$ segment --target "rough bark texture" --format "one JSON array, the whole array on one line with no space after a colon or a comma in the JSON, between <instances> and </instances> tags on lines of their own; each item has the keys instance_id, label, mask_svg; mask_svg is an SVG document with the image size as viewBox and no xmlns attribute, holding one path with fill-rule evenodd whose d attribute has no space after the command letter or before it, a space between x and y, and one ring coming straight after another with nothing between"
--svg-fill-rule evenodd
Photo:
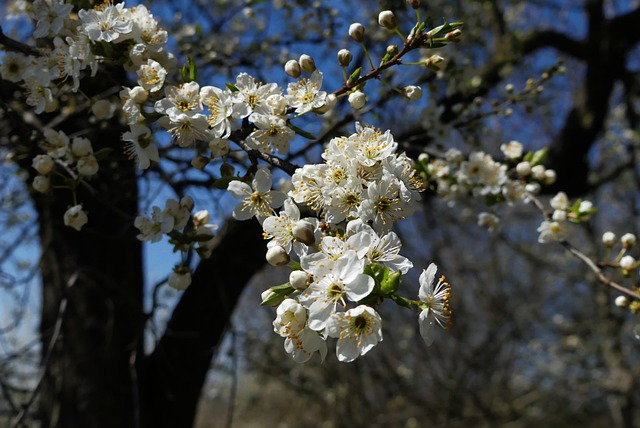
<instances>
[{"instance_id":1,"label":"rough bark texture","mask_svg":"<svg viewBox=\"0 0 640 428\"><path fill-rule=\"evenodd\" d=\"M67 192L52 192L34 197L39 218L42 249L41 267L43 288L41 331L44 354L52 339L57 341L47 361L46 373L40 395L40 417L45 427L134 427L134 389L129 362L133 351L140 350L140 333L142 325L142 261L141 244L136 238L136 232L132 225L132 219L137 210L137 188L133 164L120 159L108 165L103 165L100 177L89 182L97 196L83 190L78 197L89 212L89 223L79 232L62 224L63 215L69 205L74 205ZM56 338L53 332L62 298L68 299L60 333ZM117 142L118 133L102 133L100 139L93 137L94 147Z\"/></svg>"}]
</instances>

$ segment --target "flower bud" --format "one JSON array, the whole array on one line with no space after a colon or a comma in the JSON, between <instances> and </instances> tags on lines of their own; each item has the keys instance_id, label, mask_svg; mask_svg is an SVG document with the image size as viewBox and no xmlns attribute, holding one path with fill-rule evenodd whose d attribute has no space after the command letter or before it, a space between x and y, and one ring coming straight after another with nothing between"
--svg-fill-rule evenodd
<instances>
[{"instance_id":1,"label":"flower bud","mask_svg":"<svg viewBox=\"0 0 640 428\"><path fill-rule=\"evenodd\" d=\"M290 258L285 249L282 246L276 245L267 250L266 257L267 262L273 266L282 266L288 264L290 260Z\"/></svg>"},{"instance_id":2,"label":"flower bud","mask_svg":"<svg viewBox=\"0 0 640 428\"><path fill-rule=\"evenodd\" d=\"M137 87L132 88L130 92L129 93L130 98L136 103L140 104L145 102L148 98L148 92L144 88L140 86L135 86Z\"/></svg>"},{"instance_id":3,"label":"flower bud","mask_svg":"<svg viewBox=\"0 0 640 428\"><path fill-rule=\"evenodd\" d=\"M386 49L386 53L390 56L392 57L398 54L399 50L397 45L388 45Z\"/></svg>"},{"instance_id":4,"label":"flower bud","mask_svg":"<svg viewBox=\"0 0 640 428\"><path fill-rule=\"evenodd\" d=\"M634 234L630 233L625 233L621 238L621 242L624 248L629 248L635 245L636 243L636 237Z\"/></svg>"},{"instance_id":5,"label":"flower bud","mask_svg":"<svg viewBox=\"0 0 640 428\"><path fill-rule=\"evenodd\" d=\"M77 137L72 140L71 150L74 155L78 157L82 157L87 156L93 153L93 151L91 143L88 139L84 138Z\"/></svg>"},{"instance_id":6,"label":"flower bud","mask_svg":"<svg viewBox=\"0 0 640 428\"><path fill-rule=\"evenodd\" d=\"M337 56L339 64L342 67L348 67L351 62L353 58L353 57L350 51L346 49L342 49L338 52Z\"/></svg>"},{"instance_id":7,"label":"flower bud","mask_svg":"<svg viewBox=\"0 0 640 428\"><path fill-rule=\"evenodd\" d=\"M452 31L445 34L444 38L449 41L456 43L460 41L462 35L462 31L460 29L456 29Z\"/></svg>"},{"instance_id":8,"label":"flower bud","mask_svg":"<svg viewBox=\"0 0 640 428\"><path fill-rule=\"evenodd\" d=\"M441 70L444 68L445 64L445 60L442 56L438 55L433 55L431 56L425 60L424 65L429 69L436 72Z\"/></svg>"},{"instance_id":9,"label":"flower bud","mask_svg":"<svg viewBox=\"0 0 640 428\"><path fill-rule=\"evenodd\" d=\"M627 297L622 295L615 298L615 305L618 307L623 308L627 307L629 305L629 301Z\"/></svg>"},{"instance_id":10,"label":"flower bud","mask_svg":"<svg viewBox=\"0 0 640 428\"><path fill-rule=\"evenodd\" d=\"M606 231L602 236L602 243L606 246L610 248L614 246L616 240L616 236L613 232L609 231Z\"/></svg>"},{"instance_id":11,"label":"flower bud","mask_svg":"<svg viewBox=\"0 0 640 428\"><path fill-rule=\"evenodd\" d=\"M50 181L48 177L40 175L39 175L35 177L33 181L32 186L35 190L41 193L46 193L50 188Z\"/></svg>"},{"instance_id":12,"label":"flower bud","mask_svg":"<svg viewBox=\"0 0 640 428\"><path fill-rule=\"evenodd\" d=\"M53 160L50 156L41 154L34 157L32 161L32 167L40 174L44 175L49 174L52 170L54 166L55 162Z\"/></svg>"},{"instance_id":13,"label":"flower bud","mask_svg":"<svg viewBox=\"0 0 640 428\"><path fill-rule=\"evenodd\" d=\"M407 4L414 9L418 9L419 8L421 3L420 0L407 0Z\"/></svg>"},{"instance_id":14,"label":"flower bud","mask_svg":"<svg viewBox=\"0 0 640 428\"><path fill-rule=\"evenodd\" d=\"M627 255L627 256L622 257L619 263L620 267L625 270L629 270L633 268L636 261L632 256Z\"/></svg>"},{"instance_id":15,"label":"flower bud","mask_svg":"<svg viewBox=\"0 0 640 428\"><path fill-rule=\"evenodd\" d=\"M98 171L99 167L98 163L96 159L93 155L88 155L90 156L85 156L79 159L77 163L77 170L80 175L85 176L91 176L95 175Z\"/></svg>"},{"instance_id":16,"label":"flower bud","mask_svg":"<svg viewBox=\"0 0 640 428\"><path fill-rule=\"evenodd\" d=\"M210 221L210 216L207 210L200 210L193 214L193 219L195 227L206 224Z\"/></svg>"},{"instance_id":17,"label":"flower bud","mask_svg":"<svg viewBox=\"0 0 640 428\"><path fill-rule=\"evenodd\" d=\"M564 192L558 192L550 201L550 203L551 207L557 210L565 210L569 208L569 200L567 194Z\"/></svg>"},{"instance_id":18,"label":"flower bud","mask_svg":"<svg viewBox=\"0 0 640 428\"><path fill-rule=\"evenodd\" d=\"M531 166L530 162L526 161L521 161L523 162L519 162L516 166L516 170L517 174L521 177L525 177L529 175L531 172Z\"/></svg>"},{"instance_id":19,"label":"flower bud","mask_svg":"<svg viewBox=\"0 0 640 428\"><path fill-rule=\"evenodd\" d=\"M309 275L305 272L301 270L291 271L289 278L289 282L294 289L298 290L302 290L306 289L309 285Z\"/></svg>"},{"instance_id":20,"label":"flower bud","mask_svg":"<svg viewBox=\"0 0 640 428\"><path fill-rule=\"evenodd\" d=\"M364 35L365 29L362 24L358 23L354 23L350 25L349 30L349 36L354 40L359 43L362 43L364 39Z\"/></svg>"},{"instance_id":21,"label":"flower bud","mask_svg":"<svg viewBox=\"0 0 640 428\"><path fill-rule=\"evenodd\" d=\"M543 181L542 179L543 184L547 185L551 185L556 182L557 176L555 170L551 169L549 169L545 170Z\"/></svg>"},{"instance_id":22,"label":"flower bud","mask_svg":"<svg viewBox=\"0 0 640 428\"><path fill-rule=\"evenodd\" d=\"M546 168L542 165L536 165L534 166L533 166L531 171L533 176L536 180L541 181L543 180L545 176L545 172Z\"/></svg>"},{"instance_id":23,"label":"flower bud","mask_svg":"<svg viewBox=\"0 0 640 428\"><path fill-rule=\"evenodd\" d=\"M285 71L286 74L294 78L299 78L301 74L301 67L297 60L292 59L292 60L287 61L284 67Z\"/></svg>"},{"instance_id":24,"label":"flower bud","mask_svg":"<svg viewBox=\"0 0 640 428\"><path fill-rule=\"evenodd\" d=\"M415 101L419 100L422 96L422 90L420 86L410 85L411 86L407 86L402 89L402 93L404 97L411 101Z\"/></svg>"},{"instance_id":25,"label":"flower bud","mask_svg":"<svg viewBox=\"0 0 640 428\"><path fill-rule=\"evenodd\" d=\"M355 91L350 94L348 98L348 101L353 109L360 109L364 107L367 102L367 98L365 94L363 92L359 91Z\"/></svg>"},{"instance_id":26,"label":"flower bud","mask_svg":"<svg viewBox=\"0 0 640 428\"><path fill-rule=\"evenodd\" d=\"M70 207L64 214L63 219L65 225L73 228L80 231L83 226L88 222L88 217L86 212L82 209L82 205L77 205Z\"/></svg>"},{"instance_id":27,"label":"flower bud","mask_svg":"<svg viewBox=\"0 0 640 428\"><path fill-rule=\"evenodd\" d=\"M533 182L534 183L529 183L525 185L525 191L535 195L539 193L541 189L541 187L539 183Z\"/></svg>"},{"instance_id":28,"label":"flower bud","mask_svg":"<svg viewBox=\"0 0 640 428\"><path fill-rule=\"evenodd\" d=\"M168 279L168 284L173 288L180 291L186 290L190 286L191 282L191 274L190 269L182 265L178 265L174 267L174 268Z\"/></svg>"},{"instance_id":29,"label":"flower bud","mask_svg":"<svg viewBox=\"0 0 640 428\"><path fill-rule=\"evenodd\" d=\"M296 241L300 242L307 245L312 245L315 241L315 228L313 224L305 220L300 220L293 226L292 230L292 234Z\"/></svg>"},{"instance_id":30,"label":"flower bud","mask_svg":"<svg viewBox=\"0 0 640 428\"><path fill-rule=\"evenodd\" d=\"M555 221L566 221L567 217L567 212L563 210L558 210L555 210L552 215L552 220Z\"/></svg>"},{"instance_id":31,"label":"flower bud","mask_svg":"<svg viewBox=\"0 0 640 428\"><path fill-rule=\"evenodd\" d=\"M311 73L316 70L316 66L314 60L311 56L304 54L302 55L301 55L299 59L299 63L303 71L310 73Z\"/></svg>"},{"instance_id":32,"label":"flower bud","mask_svg":"<svg viewBox=\"0 0 640 428\"><path fill-rule=\"evenodd\" d=\"M378 20L379 24L383 27L389 30L393 30L396 28L397 24L396 18L392 11L386 10L379 13Z\"/></svg>"}]
</instances>

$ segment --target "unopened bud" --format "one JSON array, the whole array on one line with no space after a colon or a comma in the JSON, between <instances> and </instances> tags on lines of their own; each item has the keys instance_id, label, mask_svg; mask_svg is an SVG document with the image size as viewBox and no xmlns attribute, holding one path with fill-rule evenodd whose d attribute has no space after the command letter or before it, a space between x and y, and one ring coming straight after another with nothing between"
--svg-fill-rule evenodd
<instances>
[{"instance_id":1,"label":"unopened bud","mask_svg":"<svg viewBox=\"0 0 640 428\"><path fill-rule=\"evenodd\" d=\"M305 54L302 54L299 59L299 63L303 71L310 73L311 73L316 70L316 67L314 59L310 56Z\"/></svg>"},{"instance_id":2,"label":"unopened bud","mask_svg":"<svg viewBox=\"0 0 640 428\"><path fill-rule=\"evenodd\" d=\"M296 241L300 242L307 245L312 245L315 241L315 229L314 225L309 222L305 220L300 220L293 226L292 230L292 234Z\"/></svg>"},{"instance_id":3,"label":"unopened bud","mask_svg":"<svg viewBox=\"0 0 640 428\"><path fill-rule=\"evenodd\" d=\"M338 52L337 56L339 64L342 67L348 67L351 62L353 58L353 57L350 51L346 49L342 49Z\"/></svg>"},{"instance_id":4,"label":"unopened bud","mask_svg":"<svg viewBox=\"0 0 640 428\"><path fill-rule=\"evenodd\" d=\"M411 86L407 86L402 89L402 93L404 97L411 101L415 101L419 100L422 96L422 90L420 86L410 85Z\"/></svg>"},{"instance_id":5,"label":"unopened bud","mask_svg":"<svg viewBox=\"0 0 640 428\"><path fill-rule=\"evenodd\" d=\"M182 265L178 265L174 267L173 271L169 277L168 284L173 288L180 291L185 290L190 286L191 282L191 273L189 268Z\"/></svg>"},{"instance_id":6,"label":"unopened bud","mask_svg":"<svg viewBox=\"0 0 640 428\"><path fill-rule=\"evenodd\" d=\"M300 270L296 270L291 272L289 278L289 282L294 289L299 290L303 290L309 287L309 275L305 272Z\"/></svg>"},{"instance_id":7,"label":"unopened bud","mask_svg":"<svg viewBox=\"0 0 640 428\"><path fill-rule=\"evenodd\" d=\"M378 20L379 24L383 27L389 30L393 30L396 28L397 24L396 18L392 11L386 10L379 13Z\"/></svg>"},{"instance_id":8,"label":"unopened bud","mask_svg":"<svg viewBox=\"0 0 640 428\"><path fill-rule=\"evenodd\" d=\"M621 238L621 242L624 248L629 248L635 245L636 243L636 237L634 234L630 233L625 233Z\"/></svg>"},{"instance_id":9,"label":"unopened bud","mask_svg":"<svg viewBox=\"0 0 640 428\"><path fill-rule=\"evenodd\" d=\"M407 4L414 9L418 9L419 8L421 3L420 0L407 0Z\"/></svg>"},{"instance_id":10,"label":"unopened bud","mask_svg":"<svg viewBox=\"0 0 640 428\"><path fill-rule=\"evenodd\" d=\"M46 193L50 188L50 181L48 177L40 175L39 175L35 177L33 181L32 186L35 190L41 193Z\"/></svg>"},{"instance_id":11,"label":"unopened bud","mask_svg":"<svg viewBox=\"0 0 640 428\"><path fill-rule=\"evenodd\" d=\"M443 69L445 65L445 60L442 56L438 55L432 55L424 62L425 66L429 69L433 71L439 71Z\"/></svg>"},{"instance_id":12,"label":"unopened bud","mask_svg":"<svg viewBox=\"0 0 640 428\"><path fill-rule=\"evenodd\" d=\"M557 176L557 175L555 171L556 170L550 169L545 170L543 181L542 179L543 184L547 185L551 185L556 182Z\"/></svg>"},{"instance_id":13,"label":"unopened bud","mask_svg":"<svg viewBox=\"0 0 640 428\"><path fill-rule=\"evenodd\" d=\"M387 54L392 57L398 54L399 50L397 45L389 45L388 47L387 45L386 52Z\"/></svg>"},{"instance_id":14,"label":"unopened bud","mask_svg":"<svg viewBox=\"0 0 640 428\"><path fill-rule=\"evenodd\" d=\"M285 249L282 246L276 245L270 248L269 248L266 254L266 258L267 262L273 266L282 266L288 264L290 260L290 258Z\"/></svg>"},{"instance_id":15,"label":"unopened bud","mask_svg":"<svg viewBox=\"0 0 640 428\"><path fill-rule=\"evenodd\" d=\"M459 42L461 38L462 34L462 32L460 29L456 29L452 31L445 34L444 38L449 41L454 42Z\"/></svg>"},{"instance_id":16,"label":"unopened bud","mask_svg":"<svg viewBox=\"0 0 640 428\"><path fill-rule=\"evenodd\" d=\"M196 227L202 225L209 223L210 219L210 215L207 210L201 210L194 213L193 217L193 221L196 226Z\"/></svg>"},{"instance_id":17,"label":"unopened bud","mask_svg":"<svg viewBox=\"0 0 640 428\"><path fill-rule=\"evenodd\" d=\"M528 176L531 172L531 166L530 162L526 161L521 161L523 162L519 162L516 166L516 172L517 172L519 176L524 177Z\"/></svg>"},{"instance_id":18,"label":"unopened bud","mask_svg":"<svg viewBox=\"0 0 640 428\"><path fill-rule=\"evenodd\" d=\"M195 203L192 197L188 196L185 196L180 199L180 206L188 210L189 212L193 210Z\"/></svg>"},{"instance_id":19,"label":"unopened bud","mask_svg":"<svg viewBox=\"0 0 640 428\"><path fill-rule=\"evenodd\" d=\"M625 270L629 270L633 268L636 262L635 258L631 256L627 255L627 256L622 257L619 263L620 267Z\"/></svg>"},{"instance_id":20,"label":"unopened bud","mask_svg":"<svg viewBox=\"0 0 640 428\"><path fill-rule=\"evenodd\" d=\"M613 247L615 244L616 239L616 235L612 232L610 231L606 231L602 236L602 242L605 246L609 247Z\"/></svg>"},{"instance_id":21,"label":"unopened bud","mask_svg":"<svg viewBox=\"0 0 640 428\"><path fill-rule=\"evenodd\" d=\"M350 25L349 30L349 36L354 40L359 43L362 43L364 39L365 28L359 23L354 23Z\"/></svg>"},{"instance_id":22,"label":"unopened bud","mask_svg":"<svg viewBox=\"0 0 640 428\"><path fill-rule=\"evenodd\" d=\"M286 74L294 78L296 78L300 77L301 73L301 67L297 60L292 59L292 60L287 61L284 67L285 71Z\"/></svg>"},{"instance_id":23,"label":"unopened bud","mask_svg":"<svg viewBox=\"0 0 640 428\"><path fill-rule=\"evenodd\" d=\"M532 167L531 171L533 176L536 180L540 181L544 180L546 168L542 165L539 164Z\"/></svg>"},{"instance_id":24,"label":"unopened bud","mask_svg":"<svg viewBox=\"0 0 640 428\"><path fill-rule=\"evenodd\" d=\"M348 101L352 107L352 108L356 109L360 109L364 107L367 102L367 98L365 94L363 92L359 91L355 91L350 94L348 98Z\"/></svg>"},{"instance_id":25,"label":"unopened bud","mask_svg":"<svg viewBox=\"0 0 640 428\"><path fill-rule=\"evenodd\" d=\"M55 164L53 160L50 156L41 154L34 157L32 161L32 167L40 174L44 175L49 174L52 170Z\"/></svg>"},{"instance_id":26,"label":"unopened bud","mask_svg":"<svg viewBox=\"0 0 640 428\"><path fill-rule=\"evenodd\" d=\"M615 304L617 307L624 308L628 306L629 304L629 299L625 296L617 296L615 300Z\"/></svg>"}]
</instances>

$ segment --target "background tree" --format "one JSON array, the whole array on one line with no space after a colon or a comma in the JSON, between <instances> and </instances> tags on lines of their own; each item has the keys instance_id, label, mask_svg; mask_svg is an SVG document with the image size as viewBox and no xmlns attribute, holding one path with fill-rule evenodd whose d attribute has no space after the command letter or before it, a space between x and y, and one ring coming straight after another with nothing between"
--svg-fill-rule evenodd
<instances>
[{"instance_id":1,"label":"background tree","mask_svg":"<svg viewBox=\"0 0 640 428\"><path fill-rule=\"evenodd\" d=\"M0 384L11 424L25 424L36 418L45 426L191 426L212 357L244 287L263 264L264 245L257 224L230 224L220 232L212 257L197 266L191 287L179 297L163 297L164 280L145 288L143 254L132 221L156 189L193 196L221 217L229 212L226 199L210 189L219 172L194 173L184 152L163 144L163 162L141 176L120 151L120 120L89 121L91 101L116 95L129 76L104 69L81 85L85 96L75 110L35 117L25 105L19 86L1 80L6 178L3 198L8 232L3 259L6 266L3 289L10 304L19 309L37 271L42 281L41 347L8 343L0 370ZM457 201L454 210L427 196L423 216L399 231L407 235L420 231L412 242L413 260L436 260L454 284L456 319L451 333L427 350L415 336L415 321L389 310L384 346L354 365L292 366L278 344L261 339L274 314L266 310L255 316L256 295L236 311L234 355L240 367L274 390L251 400L254 390L241 388L236 414L247 427L253 411L264 424L265 414L297 426L316 426L326 419L336 426L456 426L510 424L517 426L607 424L630 427L637 423L637 344L629 336L630 322L621 310L612 307L613 291L596 281L565 252L533 244L541 217L531 206L494 208L503 218L502 232L490 236L473 225L482 203ZM550 144L548 163L559 175L554 187L594 201L601 209L591 227L575 239L586 253L603 257L604 248L596 243L604 230L633 232L637 225L638 76L637 51L640 10L623 2L468 2L458 4L430 2L427 14L465 21L463 42L443 52L448 66L438 74L421 67L400 67L384 78L393 86L423 85L428 101L410 104L385 86L368 83L369 109L354 112L345 102L321 120L314 118L304 127L319 138L301 145L291 160L301 163L317 159L320 145L339 133L350 132L354 118L392 131L411 155L453 147L496 153L500 144L518 138L531 150ZM329 87L340 87L342 74L333 59L338 48L348 46L365 70L369 64L345 34L351 21L363 22L372 54L381 55L390 35L375 24L379 10L394 9L405 32L413 21L412 12L403 1L371 3L300 2L246 4L193 2L183 8L158 2L154 4L169 30L184 53L196 61L200 80L222 85L244 70L265 81L278 80L285 60L312 51ZM115 148L101 165L107 171L78 190L91 218L81 234L63 225L61 216L72 203L66 192L30 193L33 210L25 209L32 160L44 128L53 124L70 134L87 135L96 146ZM10 268L26 256L15 242L25 235L41 245L38 269ZM3 337L23 340L26 308L8 315ZM23 383L28 357L39 349L43 357L34 381ZM285 390L308 412L305 421L287 406L274 413ZM218 412L202 426L219 426L225 419ZM7 51L25 48L4 37L1 42ZM165 304L173 308L165 321L160 314ZM239 168L250 160L239 155L234 161ZM33 211L38 217L27 222L20 216ZM264 278L259 290L275 282ZM557 74L560 58L566 73Z\"/></svg>"}]
</instances>

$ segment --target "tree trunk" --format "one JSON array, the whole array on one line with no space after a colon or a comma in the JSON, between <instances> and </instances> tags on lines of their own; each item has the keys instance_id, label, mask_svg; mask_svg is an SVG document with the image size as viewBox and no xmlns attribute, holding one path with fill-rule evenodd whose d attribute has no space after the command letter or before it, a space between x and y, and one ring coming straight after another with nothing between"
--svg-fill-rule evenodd
<instances>
[{"instance_id":1,"label":"tree trunk","mask_svg":"<svg viewBox=\"0 0 640 428\"><path fill-rule=\"evenodd\" d=\"M45 373L40 393L39 415L43 427L135 427L135 385L132 379L135 369L130 363L135 352L141 356L142 308L143 284L141 243L136 239L137 232L132 225L137 209L137 189L134 164L119 156L114 161L101 163L99 177L88 182L95 194L82 188L77 199L89 213L89 221L80 232L64 225L63 214L72 203L70 192L63 190L34 196L39 221L42 250L41 268L43 297L41 327L43 361ZM118 144L119 132L103 132L99 135L89 135L95 149ZM58 334L55 327L58 317L63 317ZM54 344L49 353L48 348L53 340Z\"/></svg>"}]
</instances>

